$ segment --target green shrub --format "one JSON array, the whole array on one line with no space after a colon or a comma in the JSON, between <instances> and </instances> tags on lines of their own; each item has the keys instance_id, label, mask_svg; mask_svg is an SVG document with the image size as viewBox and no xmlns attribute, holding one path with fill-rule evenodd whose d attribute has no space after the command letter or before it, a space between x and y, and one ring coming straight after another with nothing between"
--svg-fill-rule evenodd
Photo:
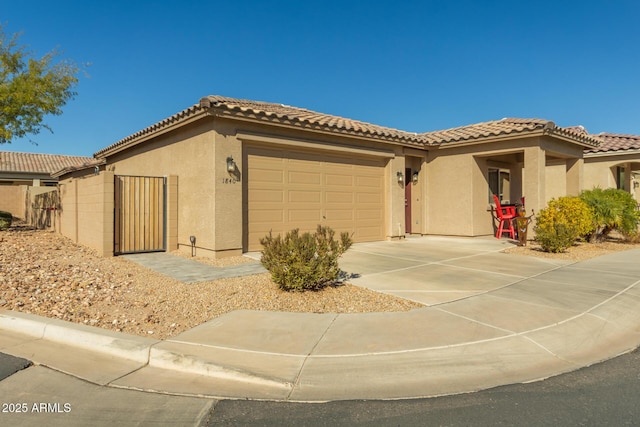
<instances>
[{"instance_id":1,"label":"green shrub","mask_svg":"<svg viewBox=\"0 0 640 427\"><path fill-rule=\"evenodd\" d=\"M8 229L11 225L12 221L12 214L8 212L2 211L0 211L0 230L4 230Z\"/></svg>"},{"instance_id":2,"label":"green shrub","mask_svg":"<svg viewBox=\"0 0 640 427\"><path fill-rule=\"evenodd\" d=\"M558 253L563 252L574 244L576 237L576 233L572 228L560 223L561 224L554 224L552 227L536 228L536 241L538 241L545 252Z\"/></svg>"},{"instance_id":3,"label":"green shrub","mask_svg":"<svg viewBox=\"0 0 640 427\"><path fill-rule=\"evenodd\" d=\"M259 241L264 247L261 260L262 265L271 273L272 279L282 290L293 291L318 290L335 283L339 277L338 258L352 245L352 241L348 233L341 233L339 241L334 238L335 233L331 228L318 225L315 235L307 232L300 235L298 228L287 233L284 237L279 236L273 237L271 232Z\"/></svg>"},{"instance_id":4,"label":"green shrub","mask_svg":"<svg viewBox=\"0 0 640 427\"><path fill-rule=\"evenodd\" d=\"M640 220L640 213L637 209L637 203L631 194L623 190L608 188L610 189L593 188L595 189L583 191L579 197L589 205L593 212L593 230L588 238L592 242L604 240L609 233L614 230L618 230L629 239L637 233L638 227Z\"/></svg>"},{"instance_id":5,"label":"green shrub","mask_svg":"<svg viewBox=\"0 0 640 427\"><path fill-rule=\"evenodd\" d=\"M550 252L563 252L572 245L578 237L584 236L590 234L593 228L593 214L589 206L582 200L578 197L563 197L556 199L552 199L548 204L547 208L541 210L537 217L537 222L534 228L536 235L536 239L545 251Z\"/></svg>"}]
</instances>

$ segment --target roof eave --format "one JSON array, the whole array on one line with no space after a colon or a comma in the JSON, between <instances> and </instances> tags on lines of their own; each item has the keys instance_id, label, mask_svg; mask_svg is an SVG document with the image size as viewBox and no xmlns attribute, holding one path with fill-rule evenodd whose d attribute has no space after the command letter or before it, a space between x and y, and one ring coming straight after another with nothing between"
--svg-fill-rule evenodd
<instances>
[{"instance_id":1,"label":"roof eave","mask_svg":"<svg viewBox=\"0 0 640 427\"><path fill-rule=\"evenodd\" d=\"M73 166L69 166L54 172L50 174L51 177L59 179L60 177L69 173L90 169L99 166L106 164L106 158L100 158L92 162L81 165Z\"/></svg>"},{"instance_id":2,"label":"roof eave","mask_svg":"<svg viewBox=\"0 0 640 427\"><path fill-rule=\"evenodd\" d=\"M51 176L49 172L45 171L24 172L22 171L0 171L0 180L9 179L34 180L32 179L51 179Z\"/></svg>"},{"instance_id":3,"label":"roof eave","mask_svg":"<svg viewBox=\"0 0 640 427\"><path fill-rule=\"evenodd\" d=\"M629 149L625 150L611 150L605 151L587 152L583 153L585 158L604 157L616 156L640 154L640 149Z\"/></svg>"},{"instance_id":4,"label":"roof eave","mask_svg":"<svg viewBox=\"0 0 640 427\"><path fill-rule=\"evenodd\" d=\"M225 118L252 123L265 124L291 129L310 131L327 135L339 135L347 137L370 141L375 140L391 144L423 148L427 148L428 144L417 135L411 139L409 134L406 138L389 135L375 134L353 130L342 129L334 127L297 120L283 119L265 114L261 114L247 111L240 112L226 108L213 106L211 109L211 114L221 118Z\"/></svg>"},{"instance_id":5,"label":"roof eave","mask_svg":"<svg viewBox=\"0 0 640 427\"><path fill-rule=\"evenodd\" d=\"M140 131L115 143L97 152L92 155L96 158L108 157L135 146L149 140L172 131L185 125L199 120L210 115L205 109L174 120L167 124L162 124L164 120ZM188 110L183 110L180 114L184 113Z\"/></svg>"},{"instance_id":6,"label":"roof eave","mask_svg":"<svg viewBox=\"0 0 640 427\"><path fill-rule=\"evenodd\" d=\"M551 129L547 127L531 130L517 131L496 135L491 135L470 139L460 140L453 142L437 142L433 144L443 148L475 145L503 141L525 137L525 138L541 136L549 136L585 147L594 148L598 146L599 141L592 138L577 138L570 135L566 135L557 128Z\"/></svg>"},{"instance_id":7,"label":"roof eave","mask_svg":"<svg viewBox=\"0 0 640 427\"><path fill-rule=\"evenodd\" d=\"M588 148L597 148L600 144L600 140L591 137L585 136L579 136L567 135L565 130L564 132L561 128L556 128L545 133L548 134L547 135Z\"/></svg>"},{"instance_id":8,"label":"roof eave","mask_svg":"<svg viewBox=\"0 0 640 427\"><path fill-rule=\"evenodd\" d=\"M459 140L452 142L436 142L432 144L442 148L457 147L490 143L500 141L504 141L526 137L533 137L545 135L544 129L538 129L533 131L528 130L519 132L512 132L503 134L483 136L481 137L469 139Z\"/></svg>"}]
</instances>

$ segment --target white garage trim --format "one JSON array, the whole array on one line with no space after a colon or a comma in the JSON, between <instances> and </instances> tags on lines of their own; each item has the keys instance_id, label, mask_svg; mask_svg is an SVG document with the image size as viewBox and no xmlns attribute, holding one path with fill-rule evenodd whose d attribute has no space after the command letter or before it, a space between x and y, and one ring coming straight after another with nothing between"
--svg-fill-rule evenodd
<instances>
[{"instance_id":1,"label":"white garage trim","mask_svg":"<svg viewBox=\"0 0 640 427\"><path fill-rule=\"evenodd\" d=\"M279 137L260 134L256 134L248 132L237 132L236 137L241 141L265 143L283 146L290 146L307 149L322 149L323 152L332 152L348 154L356 154L362 156L384 158L395 158L395 153L390 151L382 151L358 147L343 146L327 144L326 142L316 141L305 139L296 139Z\"/></svg>"}]
</instances>

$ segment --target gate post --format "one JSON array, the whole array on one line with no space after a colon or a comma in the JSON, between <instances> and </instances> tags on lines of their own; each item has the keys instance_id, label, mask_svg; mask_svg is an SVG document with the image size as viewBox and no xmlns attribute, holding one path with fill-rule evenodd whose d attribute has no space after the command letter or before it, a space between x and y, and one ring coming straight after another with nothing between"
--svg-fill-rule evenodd
<instances>
[{"instance_id":1,"label":"gate post","mask_svg":"<svg viewBox=\"0 0 640 427\"><path fill-rule=\"evenodd\" d=\"M178 249L178 175L169 175L166 180L166 230L165 234L166 242L166 249L168 252Z\"/></svg>"}]
</instances>

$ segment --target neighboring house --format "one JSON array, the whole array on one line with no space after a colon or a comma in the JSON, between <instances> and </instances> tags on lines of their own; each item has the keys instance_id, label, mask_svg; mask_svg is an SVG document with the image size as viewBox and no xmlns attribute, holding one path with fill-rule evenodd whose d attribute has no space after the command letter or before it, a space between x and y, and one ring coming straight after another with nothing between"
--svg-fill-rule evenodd
<instances>
[{"instance_id":1,"label":"neighboring house","mask_svg":"<svg viewBox=\"0 0 640 427\"><path fill-rule=\"evenodd\" d=\"M585 161L585 189L590 189L594 187L623 189L631 193L640 204L640 136L609 133L601 133L595 136L601 139L602 143L596 148L587 150L584 155Z\"/></svg>"},{"instance_id":2,"label":"neighboring house","mask_svg":"<svg viewBox=\"0 0 640 427\"><path fill-rule=\"evenodd\" d=\"M582 189L583 177L583 150L597 147L600 141L594 137L574 128L562 128L547 120L507 118L504 119L422 134L428 151L428 162L426 166L426 199L427 221L426 234L438 234L468 236L491 235L493 231L491 194L497 194L502 201L519 202L524 198L528 214L541 210L551 198L566 195L578 195Z\"/></svg>"},{"instance_id":3,"label":"neighboring house","mask_svg":"<svg viewBox=\"0 0 640 427\"><path fill-rule=\"evenodd\" d=\"M37 195L56 190L57 178L52 177L50 173L69 166L75 166L96 160L87 157L0 151L0 210L7 211L20 219L30 220L31 199Z\"/></svg>"},{"instance_id":4,"label":"neighboring house","mask_svg":"<svg viewBox=\"0 0 640 427\"><path fill-rule=\"evenodd\" d=\"M525 198L527 211L542 209L552 196L578 194L584 187L583 151L597 148L601 140L579 128L562 128L544 119L506 119L434 132L416 134L279 104L208 95L193 106L93 154L100 166L69 167L53 174L59 178L63 209L60 220L60 232L105 254L196 248L199 255L218 257L260 250L259 239L268 233L284 233L292 229L314 230L318 223L351 233L357 242L404 238L407 234L473 236L494 234L490 194L497 193L503 201L515 202Z\"/></svg>"}]
</instances>

